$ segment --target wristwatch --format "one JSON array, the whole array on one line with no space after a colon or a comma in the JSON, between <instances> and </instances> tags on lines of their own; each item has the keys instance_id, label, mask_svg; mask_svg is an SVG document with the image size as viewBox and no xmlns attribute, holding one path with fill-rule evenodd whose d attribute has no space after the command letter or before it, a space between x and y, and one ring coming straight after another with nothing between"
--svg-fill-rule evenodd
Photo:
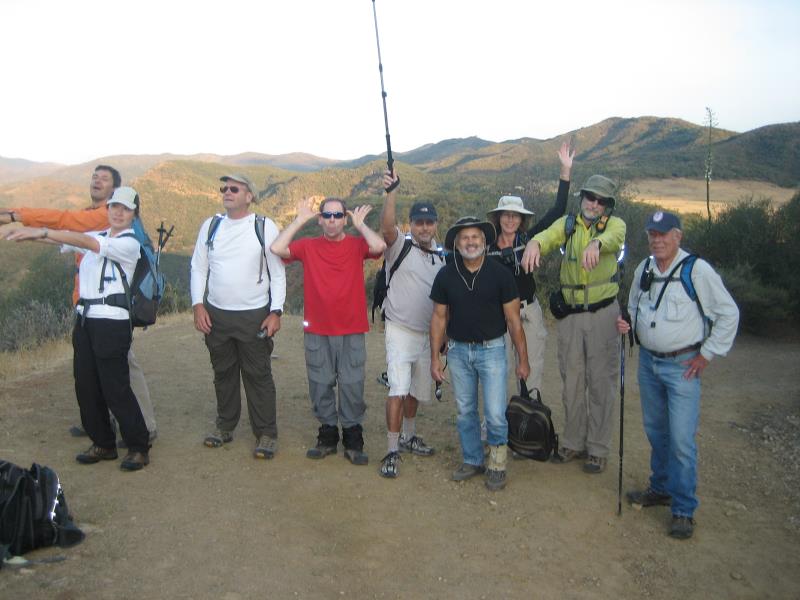
<instances>
[{"instance_id":1,"label":"wristwatch","mask_svg":"<svg viewBox=\"0 0 800 600\"><path fill-rule=\"evenodd\" d=\"M281 317L283 313L283 310L279 309L274 309L270 311L270 314L275 314L279 317Z\"/></svg>"}]
</instances>

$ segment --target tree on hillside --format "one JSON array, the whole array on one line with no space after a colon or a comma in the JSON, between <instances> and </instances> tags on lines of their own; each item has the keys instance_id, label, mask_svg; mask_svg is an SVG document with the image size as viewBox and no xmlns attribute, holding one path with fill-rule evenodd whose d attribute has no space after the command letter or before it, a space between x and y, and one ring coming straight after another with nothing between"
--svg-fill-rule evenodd
<instances>
[{"instance_id":1,"label":"tree on hillside","mask_svg":"<svg viewBox=\"0 0 800 600\"><path fill-rule=\"evenodd\" d=\"M710 204L710 184L712 175L713 161L713 150L712 145L713 131L717 124L714 112L710 107L706 107L706 118L704 124L707 128L707 149L705 161L705 169L704 169L706 184L706 196L708 224L711 225L712 219Z\"/></svg>"}]
</instances>

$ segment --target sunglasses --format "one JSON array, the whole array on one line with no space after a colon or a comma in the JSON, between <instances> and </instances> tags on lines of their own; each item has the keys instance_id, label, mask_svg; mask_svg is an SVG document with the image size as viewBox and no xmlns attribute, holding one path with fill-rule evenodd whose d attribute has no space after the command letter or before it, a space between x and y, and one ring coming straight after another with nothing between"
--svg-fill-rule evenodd
<instances>
[{"instance_id":1,"label":"sunglasses","mask_svg":"<svg viewBox=\"0 0 800 600\"><path fill-rule=\"evenodd\" d=\"M323 211L321 215L323 219L329 219L333 218L338 220L344 218L345 214L345 213L339 211L335 212Z\"/></svg>"},{"instance_id":2,"label":"sunglasses","mask_svg":"<svg viewBox=\"0 0 800 600\"><path fill-rule=\"evenodd\" d=\"M417 226L431 226L437 223L436 222L435 220L427 219L415 219L414 221L413 219L413 224Z\"/></svg>"},{"instance_id":3,"label":"sunglasses","mask_svg":"<svg viewBox=\"0 0 800 600\"><path fill-rule=\"evenodd\" d=\"M220 192L224 194L225 193L229 190L234 194L238 194L241 188L237 186L233 185L229 186L224 186L220 187Z\"/></svg>"},{"instance_id":4,"label":"sunglasses","mask_svg":"<svg viewBox=\"0 0 800 600\"><path fill-rule=\"evenodd\" d=\"M595 202L605 207L611 205L611 200L607 198L603 198L596 195L590 192L583 192L583 198L591 202Z\"/></svg>"}]
</instances>

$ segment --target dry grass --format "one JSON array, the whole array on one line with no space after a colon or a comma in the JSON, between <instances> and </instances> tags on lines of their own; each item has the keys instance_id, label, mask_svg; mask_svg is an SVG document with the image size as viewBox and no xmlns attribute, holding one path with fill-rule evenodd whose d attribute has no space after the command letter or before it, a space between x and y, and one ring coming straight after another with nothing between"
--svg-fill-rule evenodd
<instances>
[{"instance_id":1,"label":"dry grass","mask_svg":"<svg viewBox=\"0 0 800 600\"><path fill-rule=\"evenodd\" d=\"M659 205L669 210L686 214L706 214L706 189L704 180L683 178L671 179L646 179L632 181L631 189L638 201ZM716 213L729 204L735 203L743 198L752 196L756 198L768 197L776 204L785 204L798 191L790 188L783 188L770 183L747 180L738 181L728 180L718 180L711 183L712 212Z\"/></svg>"},{"instance_id":2,"label":"dry grass","mask_svg":"<svg viewBox=\"0 0 800 600\"><path fill-rule=\"evenodd\" d=\"M72 356L71 334L61 338L48 341L39 346L14 352L0 352L0 384L8 384L27 379L34 373L38 375L59 368L66 361L71 360ZM190 313L177 313L159 316L158 324L170 324L193 319Z\"/></svg>"}]
</instances>

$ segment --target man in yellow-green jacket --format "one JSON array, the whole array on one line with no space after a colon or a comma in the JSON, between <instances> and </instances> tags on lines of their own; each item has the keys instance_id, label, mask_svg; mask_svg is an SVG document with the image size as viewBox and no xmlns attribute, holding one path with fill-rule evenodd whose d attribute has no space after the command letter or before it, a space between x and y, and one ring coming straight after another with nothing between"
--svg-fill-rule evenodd
<instances>
[{"instance_id":1,"label":"man in yellow-green jacket","mask_svg":"<svg viewBox=\"0 0 800 600\"><path fill-rule=\"evenodd\" d=\"M565 412L565 422L559 452L553 460L564 463L577 459L586 459L582 469L588 473L601 473L605 469L613 433L617 377L619 366L619 335L616 328L616 319L620 312L617 297L619 291L617 257L624 244L626 226L623 220L611 215L614 209L616 185L609 179L600 175L592 175L580 190L580 213L563 216L528 242L523 258L523 268L528 272L539 267L541 257L560 247L565 248L560 273L560 292L551 296L551 309L558 320L559 365L563 384L562 396Z\"/></svg>"}]
</instances>

